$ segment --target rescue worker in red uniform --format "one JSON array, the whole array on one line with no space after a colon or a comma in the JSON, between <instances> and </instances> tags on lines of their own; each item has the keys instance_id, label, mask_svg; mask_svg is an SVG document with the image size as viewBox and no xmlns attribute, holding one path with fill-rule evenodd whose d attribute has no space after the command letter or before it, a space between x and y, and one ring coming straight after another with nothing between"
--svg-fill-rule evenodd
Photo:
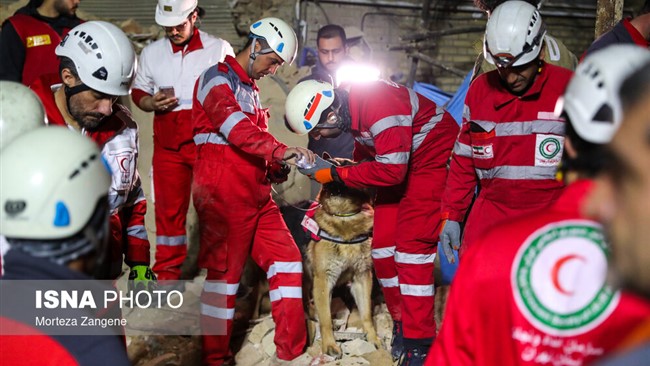
<instances>
[{"instance_id":1,"label":"rescue worker in red uniform","mask_svg":"<svg viewBox=\"0 0 650 366\"><path fill-rule=\"evenodd\" d=\"M146 202L137 168L138 146L138 132L136 124L127 108L115 102L119 96L128 95L135 72L135 54L129 40L121 30L112 24L101 21L91 21L74 28L57 48L56 53L60 58L61 68L60 75L43 75L32 87L43 103L49 124L65 126L78 131L94 140L102 150L102 155L113 171L109 201L111 212L111 237L112 263L111 278L117 278L121 272L123 260L132 268L128 278L148 288L156 278L149 267L150 257L150 247L144 222Z\"/></svg>"},{"instance_id":2,"label":"rescue worker in red uniform","mask_svg":"<svg viewBox=\"0 0 650 366\"><path fill-rule=\"evenodd\" d=\"M138 68L132 92L132 99L143 111L154 112L154 147L152 168L156 230L156 260L153 268L159 280L179 280L180 268L187 254L186 220L190 199L193 166L196 156L191 124L192 95L195 82L200 73L210 66L222 61L227 54L235 55L229 43L199 30L196 26L201 11L196 0L159 0L156 9L156 23L165 28L166 37L147 45L139 56Z\"/></svg>"},{"instance_id":3,"label":"rescue worker in red uniform","mask_svg":"<svg viewBox=\"0 0 650 366\"><path fill-rule=\"evenodd\" d=\"M299 170L322 184L337 181L353 188L377 187L372 252L376 275L382 287L388 308L394 321L394 340L391 352L396 359L401 356L400 365L417 365L422 363L435 336L433 268L440 221L440 200L447 174L447 164L459 127L448 113L431 101L410 89L388 81L357 83L335 89L328 83L310 80L298 84L288 95L285 107L287 126L297 134L309 133L315 138L335 137L343 132L351 132L355 139L354 161L362 161L356 166L337 167L319 158L315 167Z\"/></svg>"},{"instance_id":4,"label":"rescue worker in red uniform","mask_svg":"<svg viewBox=\"0 0 650 366\"><path fill-rule=\"evenodd\" d=\"M274 362L279 363L292 360L302 354L306 341L306 334L302 301L302 266L301 255L284 222L277 206L271 198L271 180L286 178L288 171L283 165L290 159L303 155L309 163L314 161L314 154L304 148L286 146L275 139L268 131L268 109L261 108L256 81L269 74L273 75L282 64L293 62L297 47L296 35L289 25L277 18L264 18L251 25L248 45L234 57L227 55L224 62L206 69L198 79L195 88L192 114L194 138L197 150L192 189L194 205L199 216L200 236L199 266L207 269L207 277L201 297L201 306L203 341L203 363L210 365L221 365L228 357L229 341L232 329L236 294L244 265L249 255L266 273L269 281L272 315L276 325L275 342L277 349Z\"/></svg>"},{"instance_id":5,"label":"rescue worker in red uniform","mask_svg":"<svg viewBox=\"0 0 650 366\"><path fill-rule=\"evenodd\" d=\"M442 211L445 222L440 237L447 258L452 258L451 247L457 250L460 245L460 224L464 219L477 185L480 191L466 220L460 254L480 238L487 229L500 221L547 207L559 197L564 185L555 179L555 172L562 156L564 121L553 114L556 101L563 92L572 74L570 70L545 63L541 56L544 46L545 26L539 13L535 7L525 1L507 1L495 8L487 23L484 46L484 57L497 66L497 70L482 74L470 86L466 99L462 127L454 148L444 195L442 201Z\"/></svg>"},{"instance_id":6,"label":"rescue worker in red uniform","mask_svg":"<svg viewBox=\"0 0 650 366\"><path fill-rule=\"evenodd\" d=\"M453 283L442 328L427 360L427 365L535 365L544 364L579 365L588 364L612 351L637 324L650 317L650 304L642 299L616 289L606 283L610 248L599 224L581 213L593 186L593 179L605 166L606 147L621 123L623 116L618 95L619 87L626 76L650 61L650 52L632 45L618 45L590 54L578 68L557 108L567 120L562 170L567 186L560 198L548 208L494 227L466 252Z\"/></svg>"},{"instance_id":7,"label":"rescue worker in red uniform","mask_svg":"<svg viewBox=\"0 0 650 366\"><path fill-rule=\"evenodd\" d=\"M3 150L0 156L0 205L2 209L0 216L0 235L6 236L10 248L3 257L6 272L0 284L4 303L0 310L0 347L2 351L2 364L16 366L43 365L125 366L131 364L128 359L123 339L111 331L95 336L80 335L70 328L62 335L46 326L35 324L34 318L25 319L25 309L35 305L22 303L10 305L13 297L34 296L33 283L42 283L41 288L49 288L48 283L74 280L89 283L92 276L104 277L100 274L106 268L108 212L107 196L111 179L108 171L99 157L101 152L92 141L63 127L44 127L31 130L19 136ZM87 309L71 310L76 314L90 314ZM20 281L20 286L14 285L10 296L7 288Z\"/></svg>"},{"instance_id":8,"label":"rescue worker in red uniform","mask_svg":"<svg viewBox=\"0 0 650 366\"><path fill-rule=\"evenodd\" d=\"M7 19L3 24L0 34L0 80L9 80L23 83L28 86L41 75L58 72L59 63L54 51L68 31L83 22L76 15L76 10L81 0L31 0L27 5L17 10L15 14Z\"/></svg>"}]
</instances>

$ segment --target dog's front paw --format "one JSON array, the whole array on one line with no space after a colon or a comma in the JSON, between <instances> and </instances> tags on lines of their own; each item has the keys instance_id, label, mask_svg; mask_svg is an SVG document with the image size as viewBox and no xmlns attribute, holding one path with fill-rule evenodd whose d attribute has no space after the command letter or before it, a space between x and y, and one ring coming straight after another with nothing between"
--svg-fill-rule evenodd
<instances>
[{"instance_id":1,"label":"dog's front paw","mask_svg":"<svg viewBox=\"0 0 650 366\"><path fill-rule=\"evenodd\" d=\"M337 345L335 341L330 341L332 342L324 342L322 345L322 349L323 353L336 358L336 359L340 359L342 355L342 353L341 348Z\"/></svg>"},{"instance_id":2,"label":"dog's front paw","mask_svg":"<svg viewBox=\"0 0 650 366\"><path fill-rule=\"evenodd\" d=\"M376 349L382 349L383 347L383 342L378 338L376 334L368 334L367 337L368 342L369 342L374 345Z\"/></svg>"}]
</instances>

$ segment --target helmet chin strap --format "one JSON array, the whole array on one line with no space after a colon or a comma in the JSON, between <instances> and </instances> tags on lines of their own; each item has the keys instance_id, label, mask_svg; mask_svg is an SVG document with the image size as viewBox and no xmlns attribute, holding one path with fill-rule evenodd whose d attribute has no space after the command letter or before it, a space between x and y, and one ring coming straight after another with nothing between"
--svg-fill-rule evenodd
<instances>
[{"instance_id":1,"label":"helmet chin strap","mask_svg":"<svg viewBox=\"0 0 650 366\"><path fill-rule=\"evenodd\" d=\"M250 52L248 66L247 71L249 76L252 76L253 68L253 64L256 59L258 55L259 55L267 54L275 51L271 48L269 48L263 49L257 52L255 52L255 45L256 47L258 37L253 36L250 48Z\"/></svg>"},{"instance_id":2,"label":"helmet chin strap","mask_svg":"<svg viewBox=\"0 0 650 366\"><path fill-rule=\"evenodd\" d=\"M255 52L255 46L257 42L257 38L253 37L250 47L250 52L248 64L247 72L250 77L252 74L252 70L253 64L255 60L257 57L258 53Z\"/></svg>"},{"instance_id":3,"label":"helmet chin strap","mask_svg":"<svg viewBox=\"0 0 650 366\"><path fill-rule=\"evenodd\" d=\"M64 86L64 91L66 98L66 107L70 112L70 98L75 95L82 92L89 90L93 90L85 84L84 83L80 83L80 84L72 87L68 87L65 83Z\"/></svg>"}]
</instances>

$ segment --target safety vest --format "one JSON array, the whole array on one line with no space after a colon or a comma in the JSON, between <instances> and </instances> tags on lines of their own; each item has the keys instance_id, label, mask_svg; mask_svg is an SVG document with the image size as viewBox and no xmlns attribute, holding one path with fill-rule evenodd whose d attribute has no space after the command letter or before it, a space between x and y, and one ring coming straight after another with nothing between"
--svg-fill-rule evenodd
<instances>
[{"instance_id":1,"label":"safety vest","mask_svg":"<svg viewBox=\"0 0 650 366\"><path fill-rule=\"evenodd\" d=\"M22 76L22 83L28 86L41 75L52 73L58 73L59 62L55 53L55 49L62 39L61 37L66 35L70 29L66 28L61 36L50 26L46 23L29 15L23 14L16 14L8 19L11 23L22 41L25 48L25 57Z\"/></svg>"}]
</instances>

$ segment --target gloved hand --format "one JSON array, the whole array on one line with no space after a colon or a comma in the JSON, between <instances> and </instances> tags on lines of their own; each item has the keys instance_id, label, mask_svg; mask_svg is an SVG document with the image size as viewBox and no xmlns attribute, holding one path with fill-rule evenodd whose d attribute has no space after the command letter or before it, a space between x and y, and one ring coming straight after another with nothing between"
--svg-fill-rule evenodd
<instances>
[{"instance_id":1,"label":"gloved hand","mask_svg":"<svg viewBox=\"0 0 650 366\"><path fill-rule=\"evenodd\" d=\"M269 165L267 172L267 177L271 183L282 183L286 181L291 170L290 165L274 162Z\"/></svg>"},{"instance_id":2,"label":"gloved hand","mask_svg":"<svg viewBox=\"0 0 650 366\"><path fill-rule=\"evenodd\" d=\"M298 170L301 174L306 175L313 179L313 175L318 171L324 169L328 169L335 165L334 164L316 155L314 164L307 166L297 165Z\"/></svg>"},{"instance_id":3,"label":"gloved hand","mask_svg":"<svg viewBox=\"0 0 650 366\"><path fill-rule=\"evenodd\" d=\"M455 263L455 259L453 255L453 249L458 250L460 245L460 226L459 222L454 221L450 220L445 220L443 227L440 234L440 242L444 253L446 258L448 259L450 263Z\"/></svg>"},{"instance_id":4,"label":"gloved hand","mask_svg":"<svg viewBox=\"0 0 650 366\"><path fill-rule=\"evenodd\" d=\"M157 279L154 273L148 265L135 265L132 266L129 274L128 289L135 292L143 290L148 291L153 291L156 285Z\"/></svg>"},{"instance_id":5,"label":"gloved hand","mask_svg":"<svg viewBox=\"0 0 650 366\"><path fill-rule=\"evenodd\" d=\"M454 277L458 267L459 262L458 251L456 250L452 250L452 253L448 253L439 241L438 245L439 263L442 276L441 281L442 285L450 285Z\"/></svg>"}]
</instances>

